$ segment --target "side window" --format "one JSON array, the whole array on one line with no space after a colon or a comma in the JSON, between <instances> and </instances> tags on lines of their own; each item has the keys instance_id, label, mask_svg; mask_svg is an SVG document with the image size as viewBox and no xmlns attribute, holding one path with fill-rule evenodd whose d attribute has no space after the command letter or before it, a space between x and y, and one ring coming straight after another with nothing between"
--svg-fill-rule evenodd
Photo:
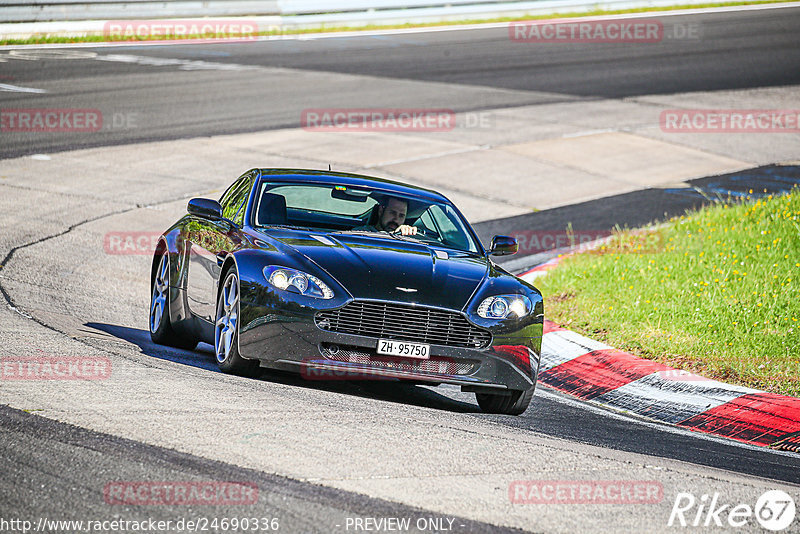
<instances>
[{"instance_id":1,"label":"side window","mask_svg":"<svg viewBox=\"0 0 800 534\"><path fill-rule=\"evenodd\" d=\"M435 224L431 215L431 208L429 208L420 216L414 224L419 228L423 230L425 233L434 237L438 237L438 230Z\"/></svg>"},{"instance_id":2,"label":"side window","mask_svg":"<svg viewBox=\"0 0 800 534\"><path fill-rule=\"evenodd\" d=\"M240 201L238 202L239 206L235 215L231 220L240 227L243 227L245 214L247 207L247 201L252 190L253 182L253 177L249 177L244 180L244 185L240 193Z\"/></svg>"},{"instance_id":3,"label":"side window","mask_svg":"<svg viewBox=\"0 0 800 534\"><path fill-rule=\"evenodd\" d=\"M436 205L429 210L437 228L441 231L441 237L443 242L452 246L466 250L475 251L474 246L470 245L470 240L467 238L466 231L460 223L455 213L452 213L450 209L445 213L440 206Z\"/></svg>"},{"instance_id":4,"label":"side window","mask_svg":"<svg viewBox=\"0 0 800 534\"><path fill-rule=\"evenodd\" d=\"M441 229L445 236L457 234L459 233L458 229L442 210L439 206L432 206L430 212L437 225Z\"/></svg>"},{"instance_id":5,"label":"side window","mask_svg":"<svg viewBox=\"0 0 800 534\"><path fill-rule=\"evenodd\" d=\"M244 211L243 207L247 199L251 189L251 181L249 176L244 176L236 182L225 192L220 200L223 217L232 221L241 227L244 216Z\"/></svg>"}]
</instances>

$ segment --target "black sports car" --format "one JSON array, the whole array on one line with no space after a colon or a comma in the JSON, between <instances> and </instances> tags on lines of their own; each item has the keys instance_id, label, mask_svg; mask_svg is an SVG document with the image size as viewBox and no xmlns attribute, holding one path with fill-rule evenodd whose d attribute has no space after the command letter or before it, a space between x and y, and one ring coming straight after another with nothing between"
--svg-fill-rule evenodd
<instances>
[{"instance_id":1,"label":"black sports car","mask_svg":"<svg viewBox=\"0 0 800 534\"><path fill-rule=\"evenodd\" d=\"M518 244L512 237L496 236L486 251L465 218L449 200L436 192L386 180L338 172L282 169L252 169L235 181L218 201L198 198L189 201L188 213L162 235L155 251L151 272L152 297L149 318L151 337L157 343L193 349L200 340L214 345L218 366L225 372L247 375L262 367L296 371L311 379L396 379L428 384L455 384L475 394L480 407L489 413L522 414L531 400L537 380L543 323L543 303L540 291L497 266L489 256L516 253Z\"/></svg>"}]
</instances>

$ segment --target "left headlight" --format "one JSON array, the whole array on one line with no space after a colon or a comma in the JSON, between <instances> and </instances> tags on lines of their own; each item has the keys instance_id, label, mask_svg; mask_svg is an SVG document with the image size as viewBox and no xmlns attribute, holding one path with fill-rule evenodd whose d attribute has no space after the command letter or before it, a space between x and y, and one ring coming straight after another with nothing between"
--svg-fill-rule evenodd
<instances>
[{"instance_id":1,"label":"left headlight","mask_svg":"<svg viewBox=\"0 0 800 534\"><path fill-rule=\"evenodd\" d=\"M279 266L268 266L263 269L264 275L269 283L274 287L281 290L296 292L306 296L325 299L329 299L333 297L333 292L323 281L312 275L297 270Z\"/></svg>"},{"instance_id":2,"label":"left headlight","mask_svg":"<svg viewBox=\"0 0 800 534\"><path fill-rule=\"evenodd\" d=\"M532 312L532 305L530 299L523 295L514 295L502 295L489 297L483 300L478 307L477 312L480 317L489 319L523 318Z\"/></svg>"}]
</instances>

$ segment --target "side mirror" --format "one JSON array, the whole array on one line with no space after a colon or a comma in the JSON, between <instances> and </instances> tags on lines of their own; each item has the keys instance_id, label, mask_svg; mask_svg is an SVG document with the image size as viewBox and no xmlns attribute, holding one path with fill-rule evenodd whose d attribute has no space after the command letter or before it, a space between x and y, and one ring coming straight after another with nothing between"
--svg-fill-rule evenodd
<instances>
[{"instance_id":1,"label":"side mirror","mask_svg":"<svg viewBox=\"0 0 800 534\"><path fill-rule=\"evenodd\" d=\"M492 238L491 247L489 251L489 255L511 255L517 253L519 246L515 238L507 236L497 235Z\"/></svg>"},{"instance_id":2,"label":"side mirror","mask_svg":"<svg viewBox=\"0 0 800 534\"><path fill-rule=\"evenodd\" d=\"M205 218L214 220L222 218L222 209L220 204L216 200L201 198L195 198L190 200L187 206L187 210L189 214Z\"/></svg>"}]
</instances>

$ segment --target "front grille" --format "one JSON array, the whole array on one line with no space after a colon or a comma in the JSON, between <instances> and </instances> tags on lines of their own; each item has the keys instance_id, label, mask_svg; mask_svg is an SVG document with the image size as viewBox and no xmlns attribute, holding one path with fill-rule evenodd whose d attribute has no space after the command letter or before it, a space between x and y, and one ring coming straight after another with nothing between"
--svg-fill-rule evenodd
<instances>
[{"instance_id":1,"label":"front grille","mask_svg":"<svg viewBox=\"0 0 800 534\"><path fill-rule=\"evenodd\" d=\"M419 372L449 375L468 375L475 371L478 361L433 356L429 359L423 360L399 359L395 357L379 355L361 347L340 346L331 344L322 344L321 353L325 358L340 362L354 363L387 369L410 372Z\"/></svg>"},{"instance_id":2,"label":"front grille","mask_svg":"<svg viewBox=\"0 0 800 534\"><path fill-rule=\"evenodd\" d=\"M354 301L336 310L320 312L315 315L315 323L319 328L327 331L371 337L449 346L471 348L483 348L491 342L491 334L485 330L470 324L464 316L458 313L432 308L391 303L364 301Z\"/></svg>"}]
</instances>

